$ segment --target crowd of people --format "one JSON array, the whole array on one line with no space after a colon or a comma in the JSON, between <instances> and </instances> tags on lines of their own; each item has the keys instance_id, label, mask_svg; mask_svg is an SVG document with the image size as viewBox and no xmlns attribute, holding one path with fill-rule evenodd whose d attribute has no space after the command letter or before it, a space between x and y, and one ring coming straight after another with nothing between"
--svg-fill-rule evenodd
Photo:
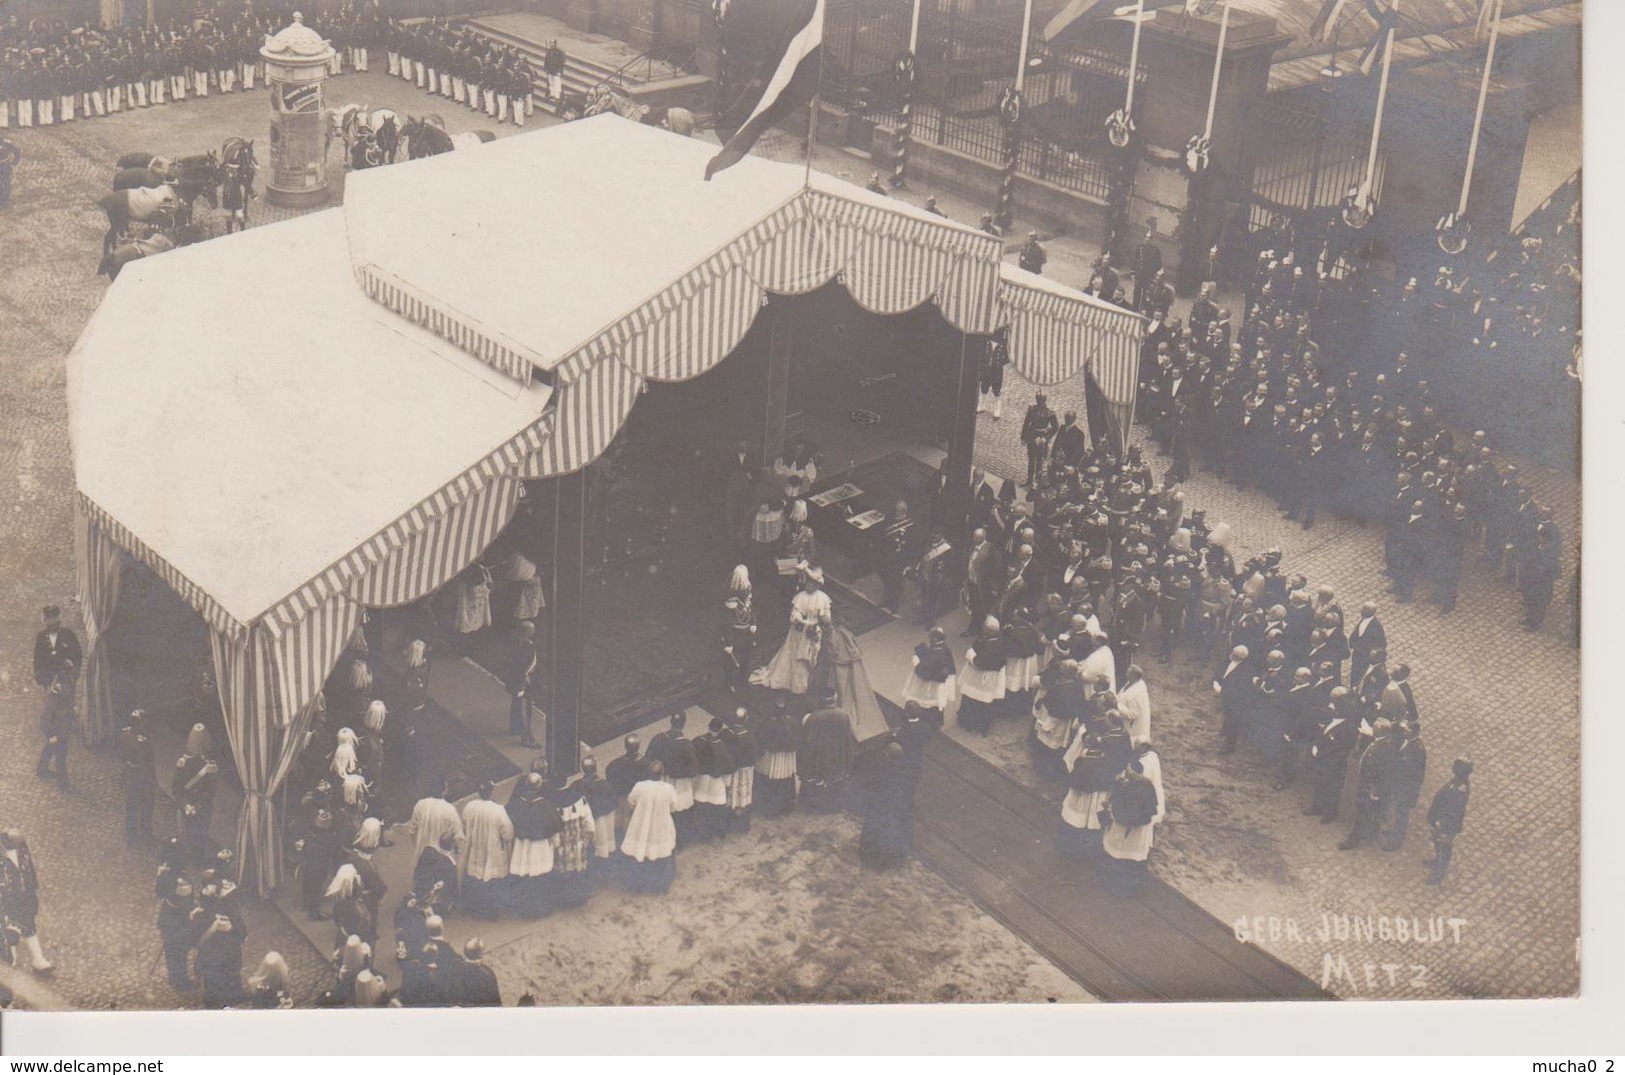
<instances>
[{"instance_id":1,"label":"crowd of people","mask_svg":"<svg viewBox=\"0 0 1625 1075\"><path fill-rule=\"evenodd\" d=\"M47 126L165 104L178 104L219 94L253 90L264 82L264 63L260 50L268 37L286 27L295 11L289 3L234 6L220 0L200 8L194 20L161 26L101 28L49 20L0 22L0 128ZM516 49L440 18L405 23L380 13L375 4L345 5L329 18L305 22L334 46L329 75L369 71L373 54L381 48L386 53L389 72L504 122L522 125L529 110L535 74L529 61ZM544 55L543 72L549 96L561 98L566 57L555 41Z\"/></svg>"},{"instance_id":2,"label":"crowd of people","mask_svg":"<svg viewBox=\"0 0 1625 1075\"><path fill-rule=\"evenodd\" d=\"M1169 456L1173 479L1187 479L1194 459L1241 487L1257 485L1277 498L1287 518L1309 529L1324 510L1384 526L1386 565L1397 601L1410 601L1424 580L1444 612L1453 611L1468 553L1475 545L1521 594L1528 630L1542 627L1561 574L1562 537L1551 508L1537 499L1515 464L1498 456L1485 430L1461 438L1442 421L1431 382L1413 367L1407 352L1382 350L1395 339L1393 326L1410 324L1405 310L1393 311L1394 323L1369 325L1364 346L1324 345L1315 336L1313 293L1298 285L1306 277L1290 256L1265 251L1246 290L1247 315L1237 328L1208 287L1194 300L1186 323L1164 314L1147 338L1141 366L1141 413L1150 424L1152 438Z\"/></svg>"}]
</instances>

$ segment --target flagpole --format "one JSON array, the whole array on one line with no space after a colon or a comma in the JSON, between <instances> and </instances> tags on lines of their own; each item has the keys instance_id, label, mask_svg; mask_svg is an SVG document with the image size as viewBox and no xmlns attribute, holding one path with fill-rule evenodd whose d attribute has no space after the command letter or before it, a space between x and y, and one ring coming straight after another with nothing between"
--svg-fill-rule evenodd
<instances>
[{"instance_id":1,"label":"flagpole","mask_svg":"<svg viewBox=\"0 0 1625 1075\"><path fill-rule=\"evenodd\" d=\"M1135 15L1135 28L1132 36L1128 83L1124 112L1127 118L1132 119L1138 60L1144 17L1144 0L1136 0Z\"/></svg>"},{"instance_id":2,"label":"flagpole","mask_svg":"<svg viewBox=\"0 0 1625 1075\"><path fill-rule=\"evenodd\" d=\"M1389 26L1384 49L1379 89L1364 186L1361 202L1368 201L1373 188L1391 66L1391 61L1395 35L1397 31L1399 0L1391 0L1390 13L1394 18Z\"/></svg>"},{"instance_id":3,"label":"flagpole","mask_svg":"<svg viewBox=\"0 0 1625 1075\"><path fill-rule=\"evenodd\" d=\"M824 41L824 32L827 28L827 8L822 0L818 0L817 9L821 13L820 18L818 77L814 95L810 103L806 152L806 165L804 173L804 189L810 189L810 176L820 109L822 84L824 69L824 58L828 43ZM854 6L854 18L858 13L858 9Z\"/></svg>"},{"instance_id":4,"label":"flagpole","mask_svg":"<svg viewBox=\"0 0 1625 1075\"><path fill-rule=\"evenodd\" d=\"M995 218L1000 227L1009 228L1013 222L1014 182L1019 162L1021 114L1025 111L1022 95L1027 64L1033 6L1033 0L1025 0L1018 56L1018 66L1015 77L1012 100L1014 113L1013 119L1006 116L1006 153Z\"/></svg>"},{"instance_id":5,"label":"flagpole","mask_svg":"<svg viewBox=\"0 0 1625 1075\"><path fill-rule=\"evenodd\" d=\"M913 0L908 49L905 55L906 67L898 72L904 82L895 161L891 183L894 188L904 188L908 153L912 132L912 117L916 74L917 46L921 14L922 0Z\"/></svg>"},{"instance_id":6,"label":"flagpole","mask_svg":"<svg viewBox=\"0 0 1625 1075\"><path fill-rule=\"evenodd\" d=\"M1494 0L1494 12L1487 52L1460 198L1457 211L1457 217L1464 216L1467 210L1470 189L1474 173L1477 153L1504 6L1504 0Z\"/></svg>"},{"instance_id":7,"label":"flagpole","mask_svg":"<svg viewBox=\"0 0 1625 1075\"><path fill-rule=\"evenodd\" d=\"M1221 16L1214 70L1203 138L1211 139L1216 111L1217 96L1219 89L1226 44L1231 7L1229 0L1224 0Z\"/></svg>"}]
</instances>

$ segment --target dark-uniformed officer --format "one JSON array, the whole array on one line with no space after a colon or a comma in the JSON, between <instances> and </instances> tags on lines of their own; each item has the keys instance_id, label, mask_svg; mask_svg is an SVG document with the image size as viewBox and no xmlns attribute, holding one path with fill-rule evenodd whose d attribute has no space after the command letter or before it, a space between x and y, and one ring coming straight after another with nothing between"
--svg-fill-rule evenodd
<instances>
[{"instance_id":1,"label":"dark-uniformed officer","mask_svg":"<svg viewBox=\"0 0 1625 1075\"><path fill-rule=\"evenodd\" d=\"M131 713L128 725L119 736L119 748L125 797L125 833L127 845L134 847L139 841L150 841L153 837L152 819L157 784L153 748L150 738L145 711L138 709Z\"/></svg>"}]
</instances>

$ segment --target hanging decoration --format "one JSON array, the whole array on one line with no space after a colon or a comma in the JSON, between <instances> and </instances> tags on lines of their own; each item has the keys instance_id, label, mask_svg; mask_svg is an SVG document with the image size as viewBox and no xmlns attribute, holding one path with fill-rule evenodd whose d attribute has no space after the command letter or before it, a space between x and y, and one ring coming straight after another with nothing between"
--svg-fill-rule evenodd
<instances>
[{"instance_id":1,"label":"hanging decoration","mask_svg":"<svg viewBox=\"0 0 1625 1075\"><path fill-rule=\"evenodd\" d=\"M1367 9L1378 22L1378 35L1368 47L1360 65L1363 73L1369 73L1380 42L1382 59L1381 72L1366 171L1362 180L1350 187L1340 206L1340 217L1346 226L1354 230L1361 230L1368 226L1376 211L1375 183L1385 107L1390 75L1394 40L1398 25L1399 0L1390 0L1387 9L1380 8L1375 0L1367 0Z\"/></svg>"},{"instance_id":2,"label":"hanging decoration","mask_svg":"<svg viewBox=\"0 0 1625 1075\"><path fill-rule=\"evenodd\" d=\"M1452 256L1462 254L1470 241L1471 225L1466 216L1480 138L1505 0L1484 0L1480 15L1493 11L1490 17L1489 39L1460 195L1455 210L1447 213L1436 223L1436 242L1441 251Z\"/></svg>"},{"instance_id":3,"label":"hanging decoration","mask_svg":"<svg viewBox=\"0 0 1625 1075\"><path fill-rule=\"evenodd\" d=\"M1125 102L1122 108L1113 112L1105 122L1109 144L1116 149L1125 149L1131 144L1136 127L1133 117L1133 109L1138 67L1138 59L1144 16L1144 0L1136 0L1134 11L1134 25L1128 71Z\"/></svg>"},{"instance_id":4,"label":"hanging decoration","mask_svg":"<svg viewBox=\"0 0 1625 1075\"><path fill-rule=\"evenodd\" d=\"M1202 133L1191 138L1186 145L1182 158L1183 167L1189 176L1196 177L1208 171L1212 164L1212 140L1217 101L1227 38L1231 6L1230 0L1224 0L1221 11L1219 33L1205 127Z\"/></svg>"}]
</instances>

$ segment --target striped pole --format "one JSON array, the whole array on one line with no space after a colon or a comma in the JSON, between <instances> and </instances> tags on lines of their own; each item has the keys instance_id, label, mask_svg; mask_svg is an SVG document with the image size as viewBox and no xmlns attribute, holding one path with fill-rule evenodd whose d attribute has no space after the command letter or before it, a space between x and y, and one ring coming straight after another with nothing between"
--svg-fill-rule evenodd
<instances>
[{"instance_id":1,"label":"striped pole","mask_svg":"<svg viewBox=\"0 0 1625 1075\"><path fill-rule=\"evenodd\" d=\"M1001 104L1001 114L1005 124L1005 158L994 221L1007 231L1013 224L1014 204L1014 184L1020 156L1020 129L1024 103L1022 95L1028 52L1033 4L1032 0L1025 0L1017 70L1014 84Z\"/></svg>"},{"instance_id":2,"label":"striped pole","mask_svg":"<svg viewBox=\"0 0 1625 1075\"><path fill-rule=\"evenodd\" d=\"M911 139L919 29L922 0L914 0L908 49L898 60L898 75L902 85L903 95L895 156L890 184L894 188L904 188L908 154Z\"/></svg>"}]
</instances>

